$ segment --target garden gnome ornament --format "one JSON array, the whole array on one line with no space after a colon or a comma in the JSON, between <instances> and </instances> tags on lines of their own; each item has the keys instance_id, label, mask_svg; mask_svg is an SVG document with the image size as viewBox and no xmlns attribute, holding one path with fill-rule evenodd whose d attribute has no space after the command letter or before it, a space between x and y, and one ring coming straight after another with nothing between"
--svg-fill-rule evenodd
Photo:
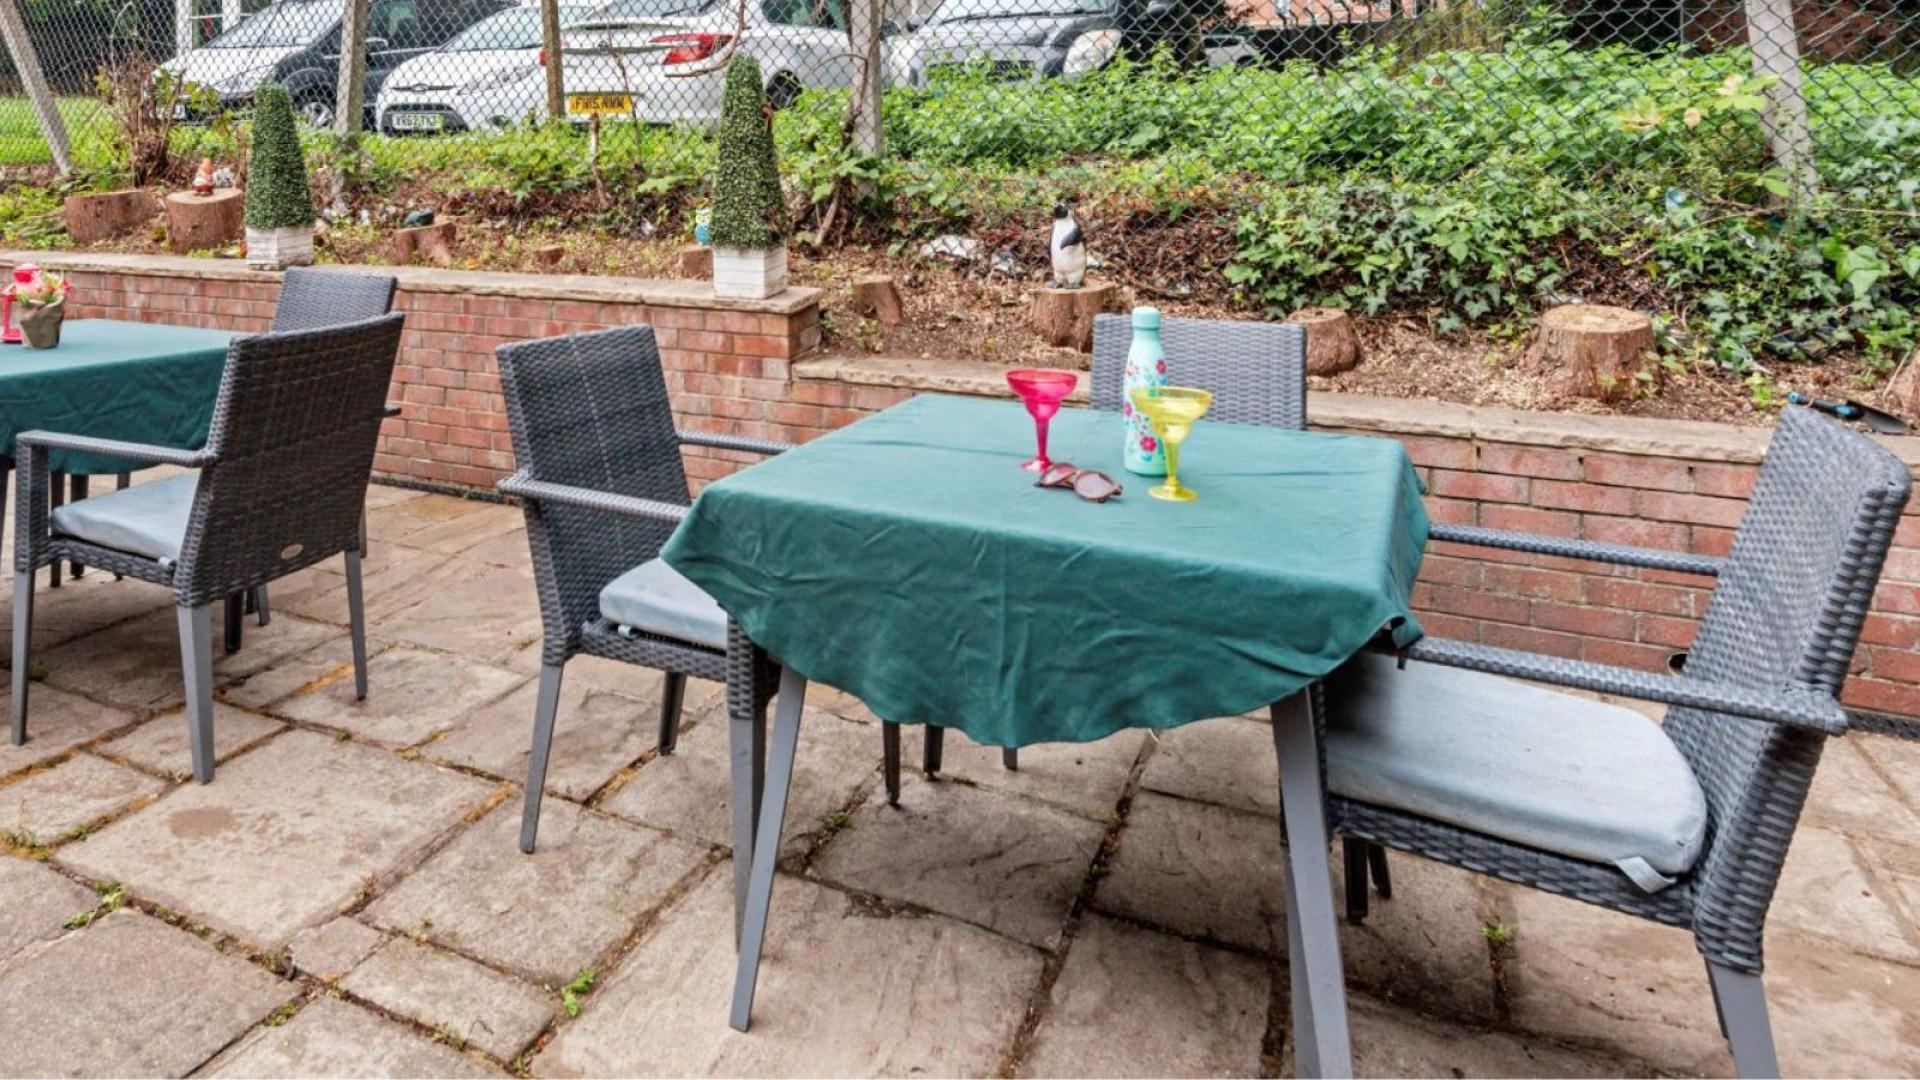
<instances>
[{"instance_id":1,"label":"garden gnome ornament","mask_svg":"<svg viewBox=\"0 0 1920 1080\"><path fill-rule=\"evenodd\" d=\"M1065 202L1055 205L1050 247L1053 276L1054 288L1077 289L1083 286L1088 262L1088 257L1084 237L1070 207Z\"/></svg>"},{"instance_id":2,"label":"garden gnome ornament","mask_svg":"<svg viewBox=\"0 0 1920 1080\"><path fill-rule=\"evenodd\" d=\"M197 195L204 197L213 195L215 188L215 183L211 158L203 157L196 172L192 185L192 191Z\"/></svg>"}]
</instances>

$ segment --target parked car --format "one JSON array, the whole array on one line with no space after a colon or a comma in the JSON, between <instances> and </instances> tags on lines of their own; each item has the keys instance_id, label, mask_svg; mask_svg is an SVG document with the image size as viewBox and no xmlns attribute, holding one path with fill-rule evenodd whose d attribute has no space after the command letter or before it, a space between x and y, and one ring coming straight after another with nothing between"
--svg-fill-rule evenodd
<instances>
[{"instance_id":1,"label":"parked car","mask_svg":"<svg viewBox=\"0 0 1920 1080\"><path fill-rule=\"evenodd\" d=\"M340 57L342 3L338 0L282 0L263 9L202 46L168 60L162 67L189 83L213 89L225 109L248 106L259 84L273 80L287 86L302 117L318 127L333 124ZM443 45L456 33L512 4L512 0L371 0L368 25L366 105L370 121L378 91L387 75L406 61Z\"/></svg>"},{"instance_id":2,"label":"parked car","mask_svg":"<svg viewBox=\"0 0 1920 1080\"><path fill-rule=\"evenodd\" d=\"M784 107L806 88L849 87L854 79L843 0L616 0L580 22L566 36L563 53L568 119L583 123L595 116L611 120L708 125L718 121L725 73L714 66L730 49L756 58L766 79L768 100L776 108Z\"/></svg>"},{"instance_id":3,"label":"parked car","mask_svg":"<svg viewBox=\"0 0 1920 1080\"><path fill-rule=\"evenodd\" d=\"M1141 59L1169 40L1172 28L1192 16L1190 0L946 0L892 53L892 81L899 85L923 86L942 68L984 66L1003 78L1075 77L1097 70L1122 53ZM1258 49L1231 26L1207 33L1202 44L1208 66L1250 65L1258 61Z\"/></svg>"},{"instance_id":4,"label":"parked car","mask_svg":"<svg viewBox=\"0 0 1920 1080\"><path fill-rule=\"evenodd\" d=\"M501 129L527 121L538 123L546 119L547 103L542 51L542 14L539 6L521 6L500 11L464 30L437 51L410 59L393 70L383 83L377 101L378 130L389 134ZM589 9L582 6L564 6L559 10L563 28L585 15Z\"/></svg>"}]
</instances>

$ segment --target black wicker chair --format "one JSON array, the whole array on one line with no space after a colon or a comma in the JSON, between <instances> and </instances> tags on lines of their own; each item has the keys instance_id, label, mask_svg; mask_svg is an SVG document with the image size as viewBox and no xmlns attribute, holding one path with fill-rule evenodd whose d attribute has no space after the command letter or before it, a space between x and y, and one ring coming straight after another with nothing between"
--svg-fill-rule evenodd
<instances>
[{"instance_id":1,"label":"black wicker chair","mask_svg":"<svg viewBox=\"0 0 1920 1080\"><path fill-rule=\"evenodd\" d=\"M205 448L186 450L37 431L17 437L21 478L16 503L16 558L11 732L16 745L26 739L34 571L63 558L172 588L181 637L194 775L205 783L214 773L211 617L213 605L336 555L345 555L356 692L364 699L367 685L359 542L366 490L405 317L397 314L324 329L238 338L230 347ZM198 469L50 511L47 451L57 447Z\"/></svg>"},{"instance_id":2,"label":"black wicker chair","mask_svg":"<svg viewBox=\"0 0 1920 1080\"><path fill-rule=\"evenodd\" d=\"M520 839L522 851L533 852L565 662L580 652L661 670L665 676L659 720L659 752L675 748L687 676L726 682L733 755L752 759L752 789L733 791L736 887L744 892L765 752L765 711L778 677L710 597L658 559L661 548L692 503L680 449L687 444L766 455L783 452L785 444L726 435L680 432L674 425L654 331L638 326L500 346L497 354L518 469L499 489L521 501L524 510L543 622L542 663Z\"/></svg>"},{"instance_id":3,"label":"black wicker chair","mask_svg":"<svg viewBox=\"0 0 1920 1080\"><path fill-rule=\"evenodd\" d=\"M1639 567L1710 574L1719 579L1681 675L1669 676L1449 640L1425 639L1405 651L1413 665L1399 672L1392 657L1364 655L1324 682L1328 784L1334 828L1344 835L1693 931L1709 972L1721 1023L1741 1075L1778 1075L1761 976L1765 916L1825 740L1849 727L1837 699L1910 485L1903 463L1866 437L1797 407L1783 414L1729 556L1719 559L1476 529L1435 528L1433 538ZM1670 706L1663 728L1626 708L1497 678L1502 675L1663 703Z\"/></svg>"}]
</instances>

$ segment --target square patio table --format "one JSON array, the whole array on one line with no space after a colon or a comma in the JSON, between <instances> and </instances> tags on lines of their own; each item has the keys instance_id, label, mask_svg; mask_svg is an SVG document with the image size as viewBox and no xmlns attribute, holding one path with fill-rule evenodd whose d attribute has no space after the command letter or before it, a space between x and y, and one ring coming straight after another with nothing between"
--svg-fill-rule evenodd
<instances>
[{"instance_id":1,"label":"square patio table","mask_svg":"<svg viewBox=\"0 0 1920 1080\"><path fill-rule=\"evenodd\" d=\"M1297 1060L1308 1075L1351 1071L1317 732L1307 689L1362 648L1381 639L1405 646L1421 634L1409 602L1428 532L1417 476L1396 441L1200 421L1183 451L1181 478L1200 498L1184 505L1149 498L1150 481L1119 469L1122 428L1117 414L1065 410L1052 421L1050 447L1056 459L1109 472L1127 487L1121 499L1094 505L1064 490L1040 489L1019 465L1034 446L1033 422L1016 403L921 396L708 486L663 552L668 563L712 594L753 644L782 667L757 836L750 810L752 756L734 753L736 875L744 915L732 1023L744 1031L750 1011L806 683L816 678L857 696L885 721L952 726L989 745L1091 740L1131 727L1163 728L1270 707L1288 832L1309 842L1288 844L1287 910Z\"/></svg>"},{"instance_id":2,"label":"square patio table","mask_svg":"<svg viewBox=\"0 0 1920 1080\"><path fill-rule=\"evenodd\" d=\"M44 430L189 449L205 444L230 341L237 335L226 331L101 319L67 320L59 346L48 351L8 345L0 349L0 454L11 458L14 438L23 431ZM138 464L99 455L55 450L50 457L50 469L72 475L116 474Z\"/></svg>"}]
</instances>

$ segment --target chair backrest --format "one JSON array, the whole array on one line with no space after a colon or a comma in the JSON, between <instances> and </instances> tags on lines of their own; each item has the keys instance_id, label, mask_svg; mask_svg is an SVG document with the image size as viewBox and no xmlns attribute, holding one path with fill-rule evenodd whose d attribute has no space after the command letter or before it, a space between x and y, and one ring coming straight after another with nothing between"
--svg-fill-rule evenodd
<instances>
[{"instance_id":1,"label":"chair backrest","mask_svg":"<svg viewBox=\"0 0 1920 1080\"><path fill-rule=\"evenodd\" d=\"M517 465L535 480L682 505L691 501L655 335L651 327L635 326L500 346L497 355ZM580 626L598 613L598 594L614 577L655 556L675 529L672 523L647 521L576 508L551 506L527 508L528 531L543 617L547 662L560 662L576 648Z\"/></svg>"},{"instance_id":2,"label":"chair backrest","mask_svg":"<svg viewBox=\"0 0 1920 1080\"><path fill-rule=\"evenodd\" d=\"M275 310L272 333L307 330L370 319L389 313L398 282L392 276L302 268L289 268L285 273Z\"/></svg>"},{"instance_id":3,"label":"chair backrest","mask_svg":"<svg viewBox=\"0 0 1920 1080\"><path fill-rule=\"evenodd\" d=\"M1717 681L1755 688L1806 687L1838 696L1910 485L1907 470L1894 455L1865 436L1799 407L1783 411L1736 537L1695 637L1681 678ZM1825 739L1816 732L1685 708L1669 711L1665 729L1690 762L1708 797L1713 836L1696 873L1696 931L1709 955L1757 972L1763 920Z\"/></svg>"},{"instance_id":4,"label":"chair backrest","mask_svg":"<svg viewBox=\"0 0 1920 1080\"><path fill-rule=\"evenodd\" d=\"M244 337L233 340L218 391L206 447L216 459L201 472L174 583L178 601L192 605L208 603L356 547L387 392L397 358L404 315L392 314L325 329Z\"/></svg>"},{"instance_id":5,"label":"chair backrest","mask_svg":"<svg viewBox=\"0 0 1920 1080\"><path fill-rule=\"evenodd\" d=\"M1296 324L1264 322L1168 318L1162 320L1162 340L1167 356L1170 382L1209 390L1215 395L1208 419L1299 430L1306 428L1306 340L1304 328ZM1100 315L1095 317L1090 404L1096 410L1120 411L1124 368L1133 338L1129 315Z\"/></svg>"}]
</instances>

